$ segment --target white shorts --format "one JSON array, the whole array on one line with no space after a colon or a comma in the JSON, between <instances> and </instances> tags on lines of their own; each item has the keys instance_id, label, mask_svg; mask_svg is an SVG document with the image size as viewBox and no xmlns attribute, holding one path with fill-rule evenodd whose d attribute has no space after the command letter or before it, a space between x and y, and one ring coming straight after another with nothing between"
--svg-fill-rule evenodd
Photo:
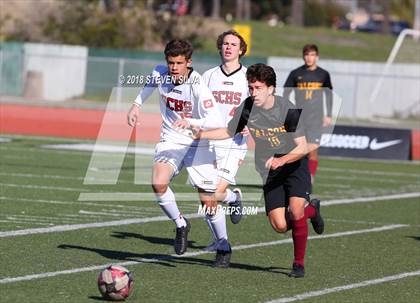
<instances>
[{"instance_id":1,"label":"white shorts","mask_svg":"<svg viewBox=\"0 0 420 303\"><path fill-rule=\"evenodd\" d=\"M219 180L222 179L226 181L232 185L236 185L236 181L235 177L237 173L239 168L243 161L245 157L247 150L245 144L245 149L240 149L237 147L230 148L225 146L214 145L214 149L216 156L216 160L218 172L218 176Z\"/></svg>"},{"instance_id":2,"label":"white shorts","mask_svg":"<svg viewBox=\"0 0 420 303\"><path fill-rule=\"evenodd\" d=\"M189 175L189 182L195 187L200 188L206 191L213 192L216 190L217 180L217 170L215 166L215 153L208 143L197 146L184 145L165 141L164 142L160 142L156 145L154 161L168 163L173 167L174 171L173 177L175 176L185 167Z\"/></svg>"}]
</instances>

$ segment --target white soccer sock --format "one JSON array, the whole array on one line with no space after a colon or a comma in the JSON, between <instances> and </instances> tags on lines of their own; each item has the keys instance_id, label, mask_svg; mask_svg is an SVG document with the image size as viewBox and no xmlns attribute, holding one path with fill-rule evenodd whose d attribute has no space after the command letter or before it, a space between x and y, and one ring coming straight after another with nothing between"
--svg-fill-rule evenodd
<instances>
[{"instance_id":1,"label":"white soccer sock","mask_svg":"<svg viewBox=\"0 0 420 303\"><path fill-rule=\"evenodd\" d=\"M209 218L207 216L204 218L211 232L213 241L217 241L217 240L214 229L213 228L212 224Z\"/></svg>"},{"instance_id":2,"label":"white soccer sock","mask_svg":"<svg viewBox=\"0 0 420 303\"><path fill-rule=\"evenodd\" d=\"M186 226L186 222L184 218L182 216L178 208L176 203L175 196L171 189L168 187L166 192L162 195L157 195L156 193L156 197L161 208L169 218L173 220L178 228L181 227Z\"/></svg>"},{"instance_id":3,"label":"white soccer sock","mask_svg":"<svg viewBox=\"0 0 420 303\"><path fill-rule=\"evenodd\" d=\"M206 216L209 220L211 224L218 242L228 243L227 240L228 239L226 225L226 220L225 213L222 207L218 207L216 214L211 216L212 215L206 215ZM220 249L224 250L228 249L222 248ZM224 240L226 241L221 241Z\"/></svg>"},{"instance_id":4,"label":"white soccer sock","mask_svg":"<svg viewBox=\"0 0 420 303\"><path fill-rule=\"evenodd\" d=\"M222 201L228 204L236 201L237 196L236 195L233 191L228 188L226 190L226 196L224 200Z\"/></svg>"}]
</instances>

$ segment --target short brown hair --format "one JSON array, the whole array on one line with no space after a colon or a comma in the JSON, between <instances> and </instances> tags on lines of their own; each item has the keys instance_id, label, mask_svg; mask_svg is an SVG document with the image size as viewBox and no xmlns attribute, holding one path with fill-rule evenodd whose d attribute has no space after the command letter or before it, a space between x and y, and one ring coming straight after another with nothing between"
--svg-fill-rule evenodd
<instances>
[{"instance_id":1,"label":"short brown hair","mask_svg":"<svg viewBox=\"0 0 420 303\"><path fill-rule=\"evenodd\" d=\"M193 47L192 46L188 41L184 40L174 39L176 40L171 40L166 46L164 52L166 60L168 57L185 56L185 59L191 59L193 51Z\"/></svg>"},{"instance_id":2,"label":"short brown hair","mask_svg":"<svg viewBox=\"0 0 420 303\"><path fill-rule=\"evenodd\" d=\"M247 44L244 39L239 33L234 30L228 30L219 35L217 41L217 47L219 51L221 51L224 39L227 35L232 35L237 37L240 41L240 48L241 52L240 57L241 57L246 54L247 48Z\"/></svg>"},{"instance_id":3,"label":"short brown hair","mask_svg":"<svg viewBox=\"0 0 420 303\"><path fill-rule=\"evenodd\" d=\"M251 83L257 81L265 83L268 86L272 86L276 87L276 75L274 70L272 67L262 63L258 63L248 67L246 74L247 81Z\"/></svg>"},{"instance_id":4,"label":"short brown hair","mask_svg":"<svg viewBox=\"0 0 420 303\"><path fill-rule=\"evenodd\" d=\"M312 51L316 52L317 56L319 53L317 45L313 44L307 44L303 46L302 52L303 56L307 54L307 53Z\"/></svg>"}]
</instances>

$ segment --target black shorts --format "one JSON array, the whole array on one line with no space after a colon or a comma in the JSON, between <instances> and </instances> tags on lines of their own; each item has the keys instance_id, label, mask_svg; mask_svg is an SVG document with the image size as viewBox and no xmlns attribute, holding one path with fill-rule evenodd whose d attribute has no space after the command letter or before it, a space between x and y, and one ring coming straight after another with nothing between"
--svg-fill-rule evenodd
<instances>
[{"instance_id":1,"label":"black shorts","mask_svg":"<svg viewBox=\"0 0 420 303\"><path fill-rule=\"evenodd\" d=\"M263 186L266 214L275 208L288 207L290 197L302 197L309 201L309 195L311 192L311 179L308 166L308 160L306 157L298 161L288 164L276 170L271 170L267 178L266 182Z\"/></svg>"}]
</instances>

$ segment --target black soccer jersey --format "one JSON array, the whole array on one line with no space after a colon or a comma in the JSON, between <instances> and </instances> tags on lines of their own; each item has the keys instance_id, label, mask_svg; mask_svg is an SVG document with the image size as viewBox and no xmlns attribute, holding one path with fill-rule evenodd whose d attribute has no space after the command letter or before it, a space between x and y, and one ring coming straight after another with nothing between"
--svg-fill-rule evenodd
<instances>
[{"instance_id":1,"label":"black soccer jersey","mask_svg":"<svg viewBox=\"0 0 420 303\"><path fill-rule=\"evenodd\" d=\"M240 132L247 126L256 144L255 155L255 163L257 171L261 173L266 172L265 163L270 157L274 156L278 157L286 154L296 147L294 138L304 136L302 128L298 126L301 110L296 108L291 102L284 98L276 96L274 105L271 109L267 110L253 105L252 97L248 97L237 109L234 116L228 125L228 131L231 136Z\"/></svg>"},{"instance_id":2,"label":"black soccer jersey","mask_svg":"<svg viewBox=\"0 0 420 303\"><path fill-rule=\"evenodd\" d=\"M308 117L324 117L323 106L323 94L325 91L326 98L327 116L331 117L332 113L332 86L329 73L320 67L318 67L314 70L309 70L304 64L290 73L284 85L284 98L289 99L290 94L294 89L295 93L296 104L298 108L304 108L303 113L305 120Z\"/></svg>"}]
</instances>

